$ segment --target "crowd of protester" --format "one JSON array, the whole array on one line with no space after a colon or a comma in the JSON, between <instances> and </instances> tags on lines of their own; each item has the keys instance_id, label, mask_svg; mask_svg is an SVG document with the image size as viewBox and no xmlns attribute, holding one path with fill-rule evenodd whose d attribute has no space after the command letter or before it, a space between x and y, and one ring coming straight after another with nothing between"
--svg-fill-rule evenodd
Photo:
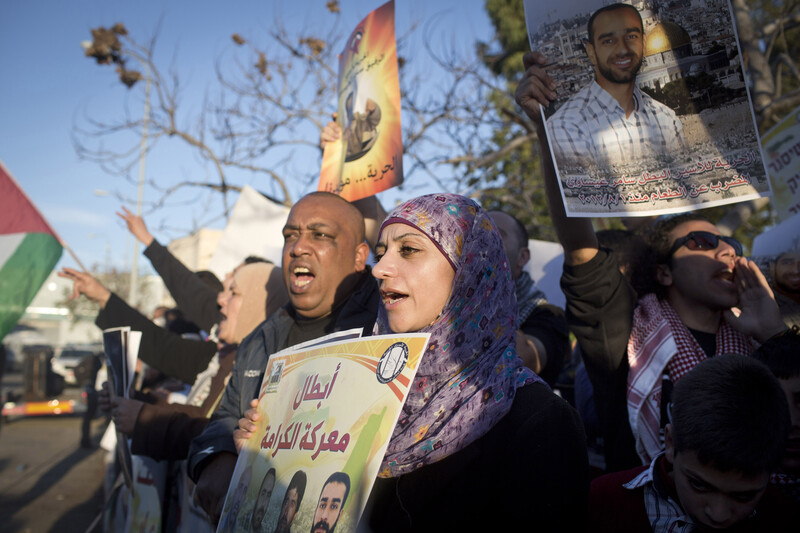
<instances>
[{"instance_id":1,"label":"crowd of protester","mask_svg":"<svg viewBox=\"0 0 800 533\"><path fill-rule=\"evenodd\" d=\"M163 522L173 529L186 529L186 503L209 531L222 520L240 530L262 531L263 508L246 517L221 515L239 451L257 427L257 397L269 356L284 348L339 331L361 326L366 334L427 332L431 338L358 527L363 531L473 530L485 524L498 531L521 527L539 531L795 531L800 523L800 347L796 310L800 297L796 251L760 266L744 257L741 245L696 211L640 223L638 230L595 233L590 219L566 217L539 108L555 97L540 54L530 53L515 99L537 127L544 181L553 226L565 251L561 286L566 298L565 310L551 305L524 268L531 256L526 228L506 212L488 212L471 199L445 192L411 199L386 214L374 197L352 203L330 193L312 192L293 205L283 231L283 253L280 267L250 256L216 285L210 275L190 272L149 234L143 220L127 211L120 213L194 330L173 332L143 316L87 273L65 268L62 275L74 280L74 292L99 303L98 327L128 326L143 332L139 358L162 376L127 400L101 391L100 406L110 411L117 429L131 438L133 453L178 464L180 496L165 505ZM303 499L305 480L293 481L285 492L277 531L288 530ZM323 143L339 138L339 128L332 122L323 133ZM177 388L186 392L179 403L168 403ZM271 494L275 475L258 483ZM338 515L319 522L332 532ZM165 377L181 383L164 394Z\"/></svg>"}]
</instances>

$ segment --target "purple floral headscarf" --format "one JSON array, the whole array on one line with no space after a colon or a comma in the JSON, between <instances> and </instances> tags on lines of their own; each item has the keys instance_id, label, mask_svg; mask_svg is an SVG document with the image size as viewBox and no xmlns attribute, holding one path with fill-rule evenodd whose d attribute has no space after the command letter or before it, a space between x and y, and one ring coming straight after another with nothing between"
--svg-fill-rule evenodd
<instances>
[{"instance_id":1,"label":"purple floral headscarf","mask_svg":"<svg viewBox=\"0 0 800 533\"><path fill-rule=\"evenodd\" d=\"M515 348L516 310L515 287L499 233L487 212L467 197L451 194L434 194L419 197L402 204L391 212L380 229L395 223L407 224L426 234L456 270L450 297L437 321L419 331L431 333L429 344L389 444L379 476L395 477L442 459L462 449L486 433L510 410L517 388L542 379L522 365ZM374 332L379 334L391 333L385 310L381 305Z\"/></svg>"}]
</instances>

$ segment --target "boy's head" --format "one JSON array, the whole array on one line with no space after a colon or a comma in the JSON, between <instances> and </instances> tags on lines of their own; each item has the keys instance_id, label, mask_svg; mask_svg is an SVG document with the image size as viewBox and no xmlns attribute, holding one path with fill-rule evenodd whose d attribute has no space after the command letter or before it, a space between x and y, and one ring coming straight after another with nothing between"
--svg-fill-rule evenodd
<instances>
[{"instance_id":1,"label":"boy's head","mask_svg":"<svg viewBox=\"0 0 800 533\"><path fill-rule=\"evenodd\" d=\"M665 438L666 458L674 467L671 473L681 505L696 523L715 528L729 527L751 515L767 486L770 474L780 463L789 426L789 415L783 392L776 379L765 365L751 358L739 355L723 355L703 361L676 384L671 409L671 423L666 426Z\"/></svg>"},{"instance_id":2,"label":"boy's head","mask_svg":"<svg viewBox=\"0 0 800 533\"><path fill-rule=\"evenodd\" d=\"M793 330L766 342L753 354L753 358L762 361L772 372L778 380L788 403L791 422L791 427L780 469L785 473L800 477L800 356L800 335L796 327Z\"/></svg>"}]
</instances>

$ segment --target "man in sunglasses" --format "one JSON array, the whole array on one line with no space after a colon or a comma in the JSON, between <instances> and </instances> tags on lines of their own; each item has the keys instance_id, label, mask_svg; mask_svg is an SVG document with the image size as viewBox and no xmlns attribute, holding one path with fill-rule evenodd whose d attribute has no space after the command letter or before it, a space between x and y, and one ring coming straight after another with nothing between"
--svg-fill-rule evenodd
<instances>
[{"instance_id":1,"label":"man in sunglasses","mask_svg":"<svg viewBox=\"0 0 800 533\"><path fill-rule=\"evenodd\" d=\"M615 257L609 250L600 249L589 218L566 218L539 108L554 98L552 80L541 67L545 61L544 55L532 51L524 57L526 71L516 91L516 100L537 126L550 214L564 250L565 263L561 284L566 297L566 315L578 340L585 365L593 386L597 411L603 430L607 471L623 470L651 460L663 447L663 433L673 384L705 358L726 353L751 354L754 340L763 342L786 329L770 288L756 265L742 257L741 246L733 239L721 236L718 227L696 213L683 214L658 222L648 235L653 249L653 293L637 295L620 271Z\"/></svg>"}]
</instances>

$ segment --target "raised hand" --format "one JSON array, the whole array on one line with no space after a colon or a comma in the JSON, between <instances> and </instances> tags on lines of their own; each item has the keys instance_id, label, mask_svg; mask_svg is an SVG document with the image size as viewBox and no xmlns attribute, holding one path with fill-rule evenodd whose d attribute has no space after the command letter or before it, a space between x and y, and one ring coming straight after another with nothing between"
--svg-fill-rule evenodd
<instances>
[{"instance_id":1,"label":"raised hand","mask_svg":"<svg viewBox=\"0 0 800 533\"><path fill-rule=\"evenodd\" d=\"M736 260L734 271L734 279L739 295L739 302L738 309L724 311L724 318L728 324L745 334L751 336L760 342L764 342L771 337L787 328L782 319L780 311L767 281L755 262L739 256Z\"/></svg>"},{"instance_id":2,"label":"raised hand","mask_svg":"<svg viewBox=\"0 0 800 533\"><path fill-rule=\"evenodd\" d=\"M540 104L546 106L556 98L556 84L544 70L542 66L546 64L546 59L544 55L534 51L525 54L523 59L525 68L524 74L515 92L515 100L525 112L537 125L541 124Z\"/></svg>"},{"instance_id":3,"label":"raised hand","mask_svg":"<svg viewBox=\"0 0 800 533\"><path fill-rule=\"evenodd\" d=\"M101 308L104 308L112 293L106 288L95 278L90 273L82 272L63 266L62 272L58 272L58 276L72 280L74 284L70 299L78 298L82 294L92 301L99 304Z\"/></svg>"},{"instance_id":4,"label":"raised hand","mask_svg":"<svg viewBox=\"0 0 800 533\"><path fill-rule=\"evenodd\" d=\"M121 209L124 212L117 212L116 214L125 221L128 229L134 236L138 240L145 246L149 246L154 239L153 235L149 232L145 223L142 217L136 215L123 206Z\"/></svg>"}]
</instances>

